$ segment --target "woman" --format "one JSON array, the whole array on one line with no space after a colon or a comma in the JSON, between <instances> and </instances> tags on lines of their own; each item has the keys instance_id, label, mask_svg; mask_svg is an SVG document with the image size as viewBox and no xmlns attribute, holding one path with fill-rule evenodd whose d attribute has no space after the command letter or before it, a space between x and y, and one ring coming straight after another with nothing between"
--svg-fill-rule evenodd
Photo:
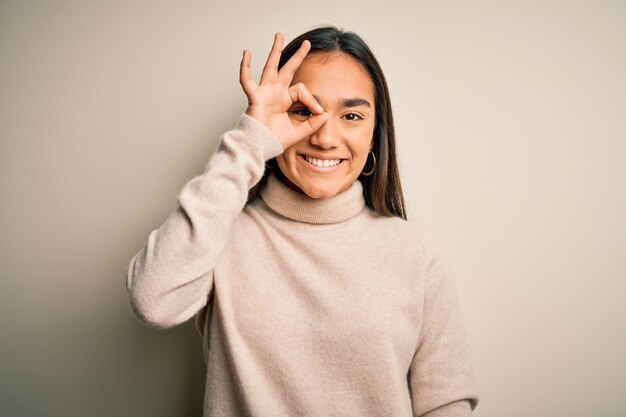
<instances>
[{"instance_id":1,"label":"woman","mask_svg":"<svg viewBox=\"0 0 626 417\"><path fill-rule=\"evenodd\" d=\"M171 328L195 316L207 363L205 416L468 416L478 403L478 392L456 288L443 252L419 225L407 222L397 168L391 107L385 78L369 48L357 34L325 26L300 35L282 50L283 34L277 33L258 86L250 75L250 52L244 51L240 69L240 82L249 101L235 128L225 133L202 173L189 181L178 195L178 207L159 228L151 232L145 246L129 263L127 283L132 309L139 318L154 328Z\"/></svg>"}]
</instances>

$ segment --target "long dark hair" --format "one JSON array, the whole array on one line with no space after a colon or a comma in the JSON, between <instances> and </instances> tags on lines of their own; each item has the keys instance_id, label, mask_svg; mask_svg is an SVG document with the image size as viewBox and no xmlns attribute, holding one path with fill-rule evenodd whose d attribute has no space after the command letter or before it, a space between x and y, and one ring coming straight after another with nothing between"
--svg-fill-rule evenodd
<instances>
[{"instance_id":1,"label":"long dark hair","mask_svg":"<svg viewBox=\"0 0 626 417\"><path fill-rule=\"evenodd\" d=\"M386 80L379 64L369 47L361 37L352 31L345 31L333 26L322 26L306 32L294 39L283 49L279 63L278 70L295 54L304 40L309 40L311 44L309 54L317 52L342 52L349 55L362 64L369 74L374 87L376 119L374 133L374 145L372 149L377 162L374 173L369 176L359 175L358 180L362 182L366 205L380 215L389 217L396 216L406 220L405 204L400 181L397 161L395 135L391 103ZM279 169L273 157L268 163L273 164L275 168L266 168L263 176L259 182L250 189L246 205L250 204L259 197L266 183L268 174L274 169ZM368 156L364 170L369 173L373 163Z\"/></svg>"}]
</instances>

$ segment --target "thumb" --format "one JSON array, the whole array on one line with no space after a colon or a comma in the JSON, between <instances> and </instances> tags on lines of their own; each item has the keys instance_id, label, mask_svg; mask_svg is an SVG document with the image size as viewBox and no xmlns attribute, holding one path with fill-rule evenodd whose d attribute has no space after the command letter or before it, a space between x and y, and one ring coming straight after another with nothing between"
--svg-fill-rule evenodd
<instances>
[{"instance_id":1,"label":"thumb","mask_svg":"<svg viewBox=\"0 0 626 417\"><path fill-rule=\"evenodd\" d=\"M303 138L309 136L321 128L322 125L328 120L329 116L328 112L324 112L310 117L305 121L299 124L296 128L296 134L298 138Z\"/></svg>"}]
</instances>

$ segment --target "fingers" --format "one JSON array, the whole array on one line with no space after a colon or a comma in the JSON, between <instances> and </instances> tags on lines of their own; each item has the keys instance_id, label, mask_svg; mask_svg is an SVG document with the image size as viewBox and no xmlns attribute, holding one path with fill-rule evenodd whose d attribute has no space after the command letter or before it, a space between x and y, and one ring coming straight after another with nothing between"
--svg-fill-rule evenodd
<instances>
[{"instance_id":1,"label":"fingers","mask_svg":"<svg viewBox=\"0 0 626 417\"><path fill-rule=\"evenodd\" d=\"M304 121L296 126L295 127L297 137L302 138L309 136L319 129L326 122L329 117L329 115L315 99L312 94L308 89L304 83L297 83L290 87L288 91L293 102L300 102L308 107L312 112L317 113L313 116L309 117Z\"/></svg>"},{"instance_id":2,"label":"fingers","mask_svg":"<svg viewBox=\"0 0 626 417\"><path fill-rule=\"evenodd\" d=\"M297 52L285 63L278 74L278 78L281 83L288 86L291 82L293 78L296 71L308 53L311 47L310 41L304 40L301 45Z\"/></svg>"},{"instance_id":3,"label":"fingers","mask_svg":"<svg viewBox=\"0 0 626 417\"><path fill-rule=\"evenodd\" d=\"M289 87L288 91L293 103L299 102L307 106L312 112L319 114L324 112L324 110L320 104L316 101L312 94L308 89L303 83L298 83Z\"/></svg>"},{"instance_id":4,"label":"fingers","mask_svg":"<svg viewBox=\"0 0 626 417\"><path fill-rule=\"evenodd\" d=\"M250 63L251 61L251 54L248 50L244 50L242 60L240 66L240 78L239 80L246 94L248 94L257 86L251 75Z\"/></svg>"},{"instance_id":5,"label":"fingers","mask_svg":"<svg viewBox=\"0 0 626 417\"><path fill-rule=\"evenodd\" d=\"M273 80L276 78L277 70L280 58L282 52L283 42L284 41L282 33L277 32L274 37L274 42L263 70L260 82L262 84L267 81Z\"/></svg>"},{"instance_id":6,"label":"fingers","mask_svg":"<svg viewBox=\"0 0 626 417\"><path fill-rule=\"evenodd\" d=\"M323 111L323 113L315 115L306 119L306 120L296 126L295 125L296 135L299 138L304 138L312 134L321 128L322 125L327 121L329 117L329 113Z\"/></svg>"}]
</instances>

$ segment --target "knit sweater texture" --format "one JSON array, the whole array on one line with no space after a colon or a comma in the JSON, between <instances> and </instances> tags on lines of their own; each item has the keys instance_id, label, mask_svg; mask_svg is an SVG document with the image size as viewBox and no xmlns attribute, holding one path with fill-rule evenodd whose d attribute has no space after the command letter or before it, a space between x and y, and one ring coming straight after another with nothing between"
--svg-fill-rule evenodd
<instances>
[{"instance_id":1,"label":"knit sweater texture","mask_svg":"<svg viewBox=\"0 0 626 417\"><path fill-rule=\"evenodd\" d=\"M204 417L334 416L453 417L469 416L479 403L478 390L455 281L444 250L421 224L379 215L366 205L361 181L355 180L349 189L327 199L315 199L291 189L270 172L260 197L246 206L248 191L260 181L265 171L264 162L284 152L280 141L259 121L243 113L233 129L223 134L216 150L201 173L187 182L178 196L178 205L161 226L150 233L144 246L129 262L126 280L131 309L148 326L159 329L172 328L194 317L202 342L207 369L204 405Z\"/></svg>"}]
</instances>

